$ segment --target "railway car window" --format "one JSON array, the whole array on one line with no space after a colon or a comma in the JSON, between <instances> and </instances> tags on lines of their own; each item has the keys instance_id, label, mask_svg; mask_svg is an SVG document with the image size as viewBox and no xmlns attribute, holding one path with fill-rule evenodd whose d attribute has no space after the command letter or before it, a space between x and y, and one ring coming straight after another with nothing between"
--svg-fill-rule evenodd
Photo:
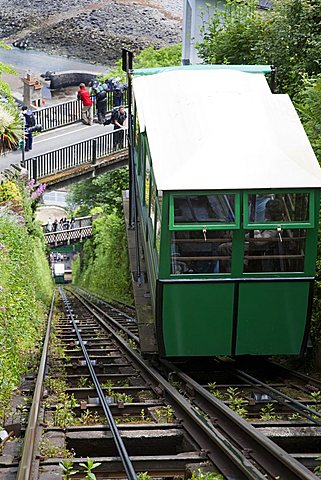
<instances>
[{"instance_id":1,"label":"railway car window","mask_svg":"<svg viewBox=\"0 0 321 480\"><path fill-rule=\"evenodd\" d=\"M174 196L174 224L195 223L235 223L235 195L229 194L220 194L216 195L200 195L178 196Z\"/></svg>"},{"instance_id":2,"label":"railway car window","mask_svg":"<svg viewBox=\"0 0 321 480\"><path fill-rule=\"evenodd\" d=\"M248 223L277 222L309 222L309 205L310 193L285 193L265 194L256 194L248 195Z\"/></svg>"},{"instance_id":3,"label":"railway car window","mask_svg":"<svg viewBox=\"0 0 321 480\"><path fill-rule=\"evenodd\" d=\"M305 249L306 233L306 229L286 229L282 229L257 230L246 231L245 238L244 273L257 272L304 272L304 267Z\"/></svg>"},{"instance_id":4,"label":"railway car window","mask_svg":"<svg viewBox=\"0 0 321 480\"><path fill-rule=\"evenodd\" d=\"M224 230L208 230L205 236L202 230L192 231L187 230L185 231L173 231L171 242L171 274L202 274L225 273L229 273L231 269L232 235L232 231Z\"/></svg>"}]
</instances>

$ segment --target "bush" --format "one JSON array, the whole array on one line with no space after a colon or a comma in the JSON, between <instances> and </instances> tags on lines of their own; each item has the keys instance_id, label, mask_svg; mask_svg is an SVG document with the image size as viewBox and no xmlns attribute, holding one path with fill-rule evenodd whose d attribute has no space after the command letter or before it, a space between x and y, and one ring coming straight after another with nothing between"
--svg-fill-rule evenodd
<instances>
[{"instance_id":1,"label":"bush","mask_svg":"<svg viewBox=\"0 0 321 480\"><path fill-rule=\"evenodd\" d=\"M125 225L124 221L115 212L109 215L102 216L96 220L93 225L93 238L85 242L85 246L81 255L73 264L73 282L108 300L117 300L132 304L131 282L130 278Z\"/></svg>"},{"instance_id":2,"label":"bush","mask_svg":"<svg viewBox=\"0 0 321 480\"><path fill-rule=\"evenodd\" d=\"M28 362L31 358L36 358L35 353L42 336L43 326L51 299L53 285L49 267L45 252L44 239L33 219L31 210L32 200L30 193L23 186L16 181L12 180L3 182L0 186L0 200L5 206L0 211L0 360L0 419L5 417L5 411L14 387L17 386Z\"/></svg>"},{"instance_id":3,"label":"bush","mask_svg":"<svg viewBox=\"0 0 321 480\"><path fill-rule=\"evenodd\" d=\"M8 214L0 217L0 341L1 346L0 353L0 416L3 415L13 389L19 383L21 375L26 368L26 364L34 354L35 349L41 338L43 322L50 302L52 290L52 282L47 260L41 242L28 234L26 226Z\"/></svg>"}]
</instances>

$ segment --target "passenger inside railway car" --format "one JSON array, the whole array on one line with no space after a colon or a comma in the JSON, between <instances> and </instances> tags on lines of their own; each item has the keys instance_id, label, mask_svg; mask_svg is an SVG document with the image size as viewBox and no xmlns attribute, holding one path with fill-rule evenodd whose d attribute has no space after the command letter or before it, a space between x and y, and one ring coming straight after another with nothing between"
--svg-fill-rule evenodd
<instances>
[{"instance_id":1,"label":"passenger inside railway car","mask_svg":"<svg viewBox=\"0 0 321 480\"><path fill-rule=\"evenodd\" d=\"M304 268L306 230L299 225L309 221L309 193L258 193L248 195L247 209L243 214L248 217L245 223L243 273L274 272L302 272ZM174 226L177 230L172 231L171 254L171 274L208 274L231 273L232 257L233 231L228 225L235 225L235 195L229 194L219 194L215 195L203 195L181 196L174 197ZM265 211L262 216L262 207ZM207 224L201 228L202 223Z\"/></svg>"},{"instance_id":2,"label":"passenger inside railway car","mask_svg":"<svg viewBox=\"0 0 321 480\"><path fill-rule=\"evenodd\" d=\"M264 222L278 224L270 228L250 230L245 232L245 241L244 272L302 272L304 268L306 229L302 228L285 228L283 224L308 222L309 218L309 198L308 194L302 193L289 193L274 195L266 204ZM249 224L260 223L251 212L251 208L249 208ZM257 195L253 195L252 202L257 202Z\"/></svg>"},{"instance_id":3,"label":"passenger inside railway car","mask_svg":"<svg viewBox=\"0 0 321 480\"><path fill-rule=\"evenodd\" d=\"M178 274L205 274L218 272L218 246L224 242L232 242L232 232L228 229L222 229L221 225L235 224L235 195L231 194L204 195L174 196L174 224L182 230L176 230L172 232L171 255L171 273ZM198 225L203 223L207 225L220 226L220 229L211 229L204 226L201 229Z\"/></svg>"}]
</instances>

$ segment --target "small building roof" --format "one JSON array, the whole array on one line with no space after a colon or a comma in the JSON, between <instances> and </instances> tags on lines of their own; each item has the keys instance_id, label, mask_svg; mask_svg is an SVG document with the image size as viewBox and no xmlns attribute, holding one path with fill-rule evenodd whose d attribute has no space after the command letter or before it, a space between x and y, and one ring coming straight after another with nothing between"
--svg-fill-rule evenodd
<instances>
[{"instance_id":1,"label":"small building roof","mask_svg":"<svg viewBox=\"0 0 321 480\"><path fill-rule=\"evenodd\" d=\"M272 94L264 75L225 69L175 69L152 75L134 77L133 85L141 132L146 130L150 149L157 186L161 190L264 189L321 187L321 170L292 102L287 95Z\"/></svg>"}]
</instances>

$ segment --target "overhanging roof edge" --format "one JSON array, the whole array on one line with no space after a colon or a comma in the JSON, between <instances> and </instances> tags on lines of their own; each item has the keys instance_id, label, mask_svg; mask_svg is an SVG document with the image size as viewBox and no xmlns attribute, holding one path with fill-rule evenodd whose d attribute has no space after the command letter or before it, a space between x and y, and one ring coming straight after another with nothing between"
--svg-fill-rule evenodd
<instances>
[{"instance_id":1,"label":"overhanging roof edge","mask_svg":"<svg viewBox=\"0 0 321 480\"><path fill-rule=\"evenodd\" d=\"M157 74L171 71L184 70L216 70L220 69L235 70L248 73L258 73L262 74L267 73L271 73L272 69L271 65L233 65L217 64L215 65L185 65L181 66L161 67L150 68L134 69L132 74L135 76L144 76Z\"/></svg>"}]
</instances>

